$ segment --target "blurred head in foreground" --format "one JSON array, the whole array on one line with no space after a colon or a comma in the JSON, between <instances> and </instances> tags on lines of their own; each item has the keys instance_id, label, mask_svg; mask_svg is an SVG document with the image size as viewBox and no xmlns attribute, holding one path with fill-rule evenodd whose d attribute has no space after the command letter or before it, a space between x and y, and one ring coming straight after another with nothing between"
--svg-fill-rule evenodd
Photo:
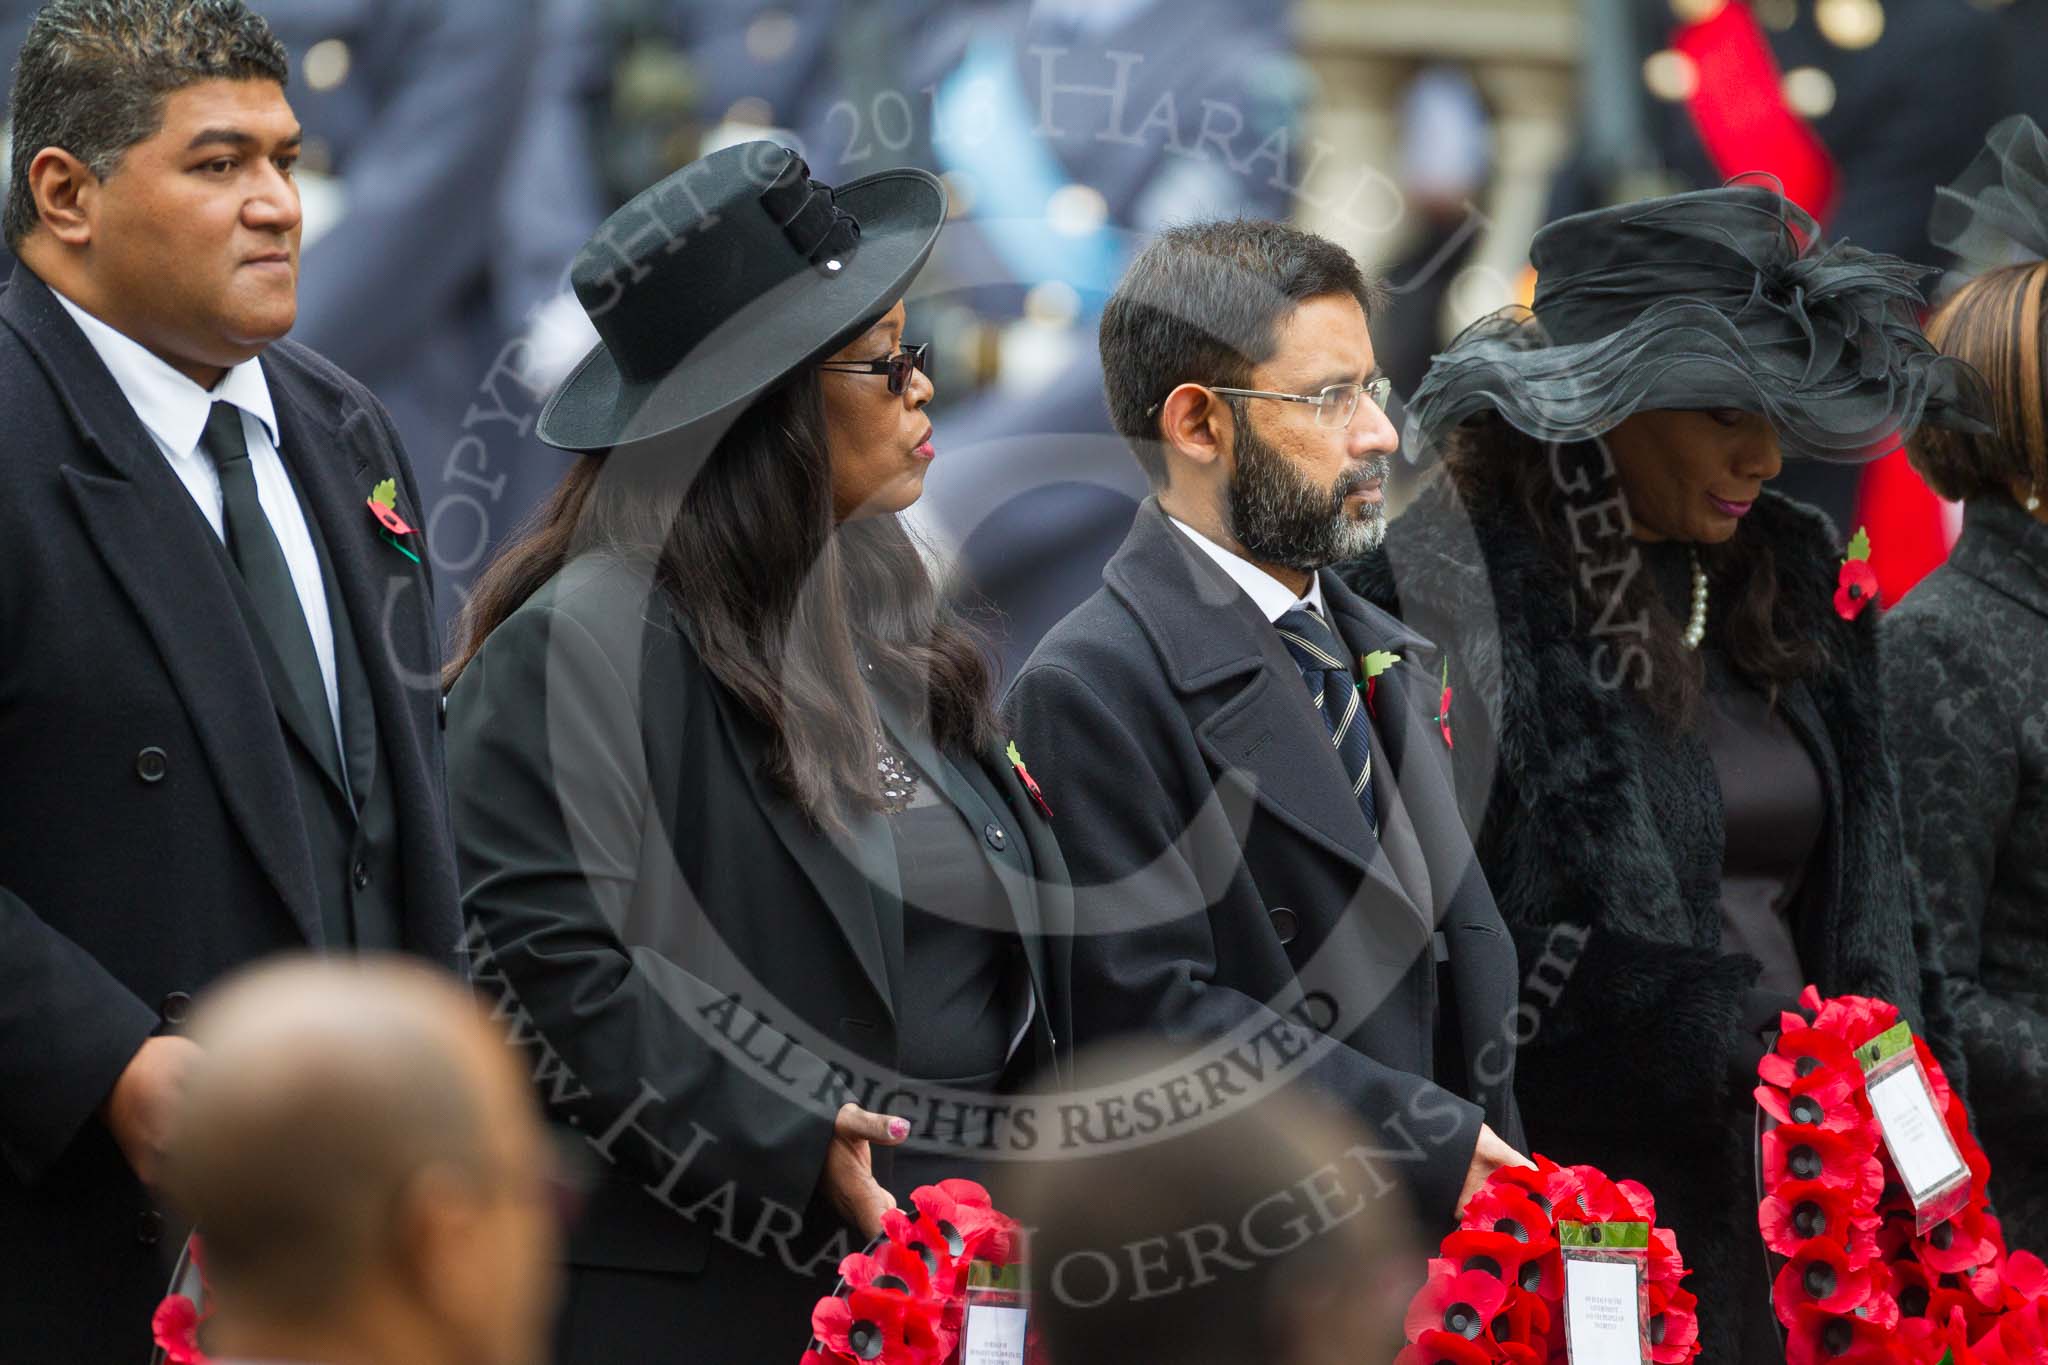
<instances>
[{"instance_id":1,"label":"blurred head in foreground","mask_svg":"<svg viewBox=\"0 0 2048 1365\"><path fill-rule=\"evenodd\" d=\"M1257 1099L1226 1117L1142 1144L1120 1144L1093 1155L1045 1162L1020 1174L1011 1210L1030 1230L1030 1304L1051 1365L1124 1365L1133 1359L1302 1365L1390 1359L1400 1350L1402 1314L1425 1264L1414 1246L1405 1198L1366 1129L1294 1086ZM1077 1103L1142 1087L1146 1078L1179 1075L1190 1063L1155 1045L1121 1044L1083 1059L1071 1096Z\"/></svg>"},{"instance_id":2,"label":"blurred head in foreground","mask_svg":"<svg viewBox=\"0 0 2048 1365\"><path fill-rule=\"evenodd\" d=\"M532 1365L540 1360L556 1300L557 1217L553 1160L526 1079L463 989L444 975L391 960L295 961L262 966L232 978L202 1003L191 1034L205 1051L166 1161L166 1192L199 1227L214 1313L205 1328L212 1356L332 1362L406 1361L411 1365Z\"/></svg>"}]
</instances>

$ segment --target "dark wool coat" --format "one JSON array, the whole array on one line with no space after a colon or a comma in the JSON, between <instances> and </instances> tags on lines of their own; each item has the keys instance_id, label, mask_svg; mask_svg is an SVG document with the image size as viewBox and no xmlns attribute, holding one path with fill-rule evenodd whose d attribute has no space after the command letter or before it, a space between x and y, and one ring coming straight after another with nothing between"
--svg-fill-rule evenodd
<instances>
[{"instance_id":1,"label":"dark wool coat","mask_svg":"<svg viewBox=\"0 0 2048 1365\"><path fill-rule=\"evenodd\" d=\"M46 284L20 266L0 303L0 776L0 1324L0 1359L12 1365L144 1360L150 1348L150 1319L181 1246L176 1225L134 1175L97 1110L146 1039L179 1029L195 996L223 973L275 952L322 947L321 880L297 803L288 739L235 595L231 559L89 342ZM459 931L454 852L448 828L429 571L380 541L363 501L374 483L396 479L401 514L419 525L411 470L388 417L367 390L311 351L284 340L261 358L281 430L280 455L331 559L332 584L354 628L396 807L405 945L429 959L455 966Z\"/></svg>"},{"instance_id":2,"label":"dark wool coat","mask_svg":"<svg viewBox=\"0 0 2048 1365\"><path fill-rule=\"evenodd\" d=\"M1249 597L1148 499L1104 575L1104 586L1043 640L1005 699L1005 716L1053 811L1074 886L1073 1025L1080 1046L1131 1033L1159 1034L1189 1048L1231 1036L1254 1040L1250 1055L1233 1048L1231 1072L1259 1085L1306 1053L1299 1075L1377 1133L1391 1176L1404 1181L1433 1239L1449 1229L1482 1122L1519 1149L1523 1137L1513 1101L1517 960L1455 807L1445 749L1432 722L1433 676L1418 662L1432 647L1323 573L1322 585L1334 630L1356 654L1389 649L1407 661L1379 676L1372 725L1387 758L1377 790L1399 792L1427 865L1431 904L1416 906L1372 833L1282 639Z\"/></svg>"},{"instance_id":3,"label":"dark wool coat","mask_svg":"<svg viewBox=\"0 0 2048 1365\"><path fill-rule=\"evenodd\" d=\"M1907 847L1934 920L1939 999L1968 1066L1969 1094L1992 1169L1991 1194L2014 1246L2048 1250L2048 528L2001 496L1969 503L1964 532L1950 558L1886 617L1887 698L1900 765Z\"/></svg>"},{"instance_id":4,"label":"dark wool coat","mask_svg":"<svg viewBox=\"0 0 2048 1365\"><path fill-rule=\"evenodd\" d=\"M1737 1082L1739 1011L1760 964L1720 950L1723 812L1717 771L1699 734L1673 735L1628 686L1602 686L1617 673L1616 625L1575 604L1571 581L1520 516L1490 506L1466 509L1440 478L1391 526L1386 546L1345 573L1359 590L1448 651L1459 792L1487 876L1530 971L1518 1095L1534 1149L1564 1163L1586 1162L1647 1183L1693 1270L1707 1358L1737 1361L1738 1314L1769 1311L1766 1288L1742 1238L1757 1238L1752 1129ZM1794 921L1802 966L1825 994L1850 992L1887 997L1920 1022L1911 902L1902 877L1895 771L1883 737L1873 612L1847 624L1831 607L1841 554L1824 516L1767 492L1740 531L1775 548L1785 629L1827 646L1825 673L1782 694L1783 713L1819 768L1825 799L1825 829Z\"/></svg>"}]
</instances>

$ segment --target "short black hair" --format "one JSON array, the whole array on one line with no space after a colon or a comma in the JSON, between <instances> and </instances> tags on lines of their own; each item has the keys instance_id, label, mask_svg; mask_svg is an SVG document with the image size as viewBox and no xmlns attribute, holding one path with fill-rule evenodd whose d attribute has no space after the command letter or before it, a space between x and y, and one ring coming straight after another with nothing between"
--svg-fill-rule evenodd
<instances>
[{"instance_id":1,"label":"short black hair","mask_svg":"<svg viewBox=\"0 0 2048 1365\"><path fill-rule=\"evenodd\" d=\"M1166 482L1155 408L1181 383L1244 387L1252 368L1273 356L1280 325L1304 300L1330 295L1349 295L1357 300L1370 320L1379 305L1382 292L1346 250L1323 237L1271 220L1225 219L1166 228L1136 259L1106 304L1098 333L1107 402L1114 427L1127 441L1155 488Z\"/></svg>"},{"instance_id":2,"label":"short black hair","mask_svg":"<svg viewBox=\"0 0 2048 1365\"><path fill-rule=\"evenodd\" d=\"M265 21L239 0L51 0L38 12L17 59L11 104L11 174L4 214L5 241L15 251L39 221L28 172L35 155L53 145L75 156L103 180L113 174L126 150L160 131L166 99L179 89L215 79L289 81L289 55Z\"/></svg>"}]
</instances>

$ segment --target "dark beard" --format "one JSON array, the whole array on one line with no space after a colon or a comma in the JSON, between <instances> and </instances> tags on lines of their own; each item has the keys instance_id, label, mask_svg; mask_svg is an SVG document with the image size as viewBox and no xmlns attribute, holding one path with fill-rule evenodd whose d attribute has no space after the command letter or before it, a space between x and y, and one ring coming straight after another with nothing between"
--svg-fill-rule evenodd
<instances>
[{"instance_id":1,"label":"dark beard","mask_svg":"<svg viewBox=\"0 0 2048 1365\"><path fill-rule=\"evenodd\" d=\"M1368 505L1362 518L1354 518L1346 511L1345 500L1376 477L1384 484L1391 474L1391 461L1383 455L1365 466L1348 469L1331 488L1307 482L1283 454L1253 432L1249 422L1238 421L1234 443L1235 466L1226 492L1225 527L1252 561L1307 572L1361 557L1379 546L1385 534L1384 504Z\"/></svg>"}]
</instances>

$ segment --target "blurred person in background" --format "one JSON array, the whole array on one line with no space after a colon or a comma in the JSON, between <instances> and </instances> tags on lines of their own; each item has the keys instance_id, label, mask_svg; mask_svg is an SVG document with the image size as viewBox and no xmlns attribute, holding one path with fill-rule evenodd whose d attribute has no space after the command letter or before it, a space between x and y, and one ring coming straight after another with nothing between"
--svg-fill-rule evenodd
<instances>
[{"instance_id":1,"label":"blurred person in background","mask_svg":"<svg viewBox=\"0 0 2048 1365\"><path fill-rule=\"evenodd\" d=\"M543 410L540 435L579 458L537 521L491 568L471 602L448 696L454 818L481 982L499 982L572 1083L551 1088L554 1117L595 1137L613 1167L572 1239L558 1357L571 1365L664 1355L722 1361L783 1361L841 1259L876 1233L883 1212L928 1179L974 1173L986 1132L962 1114L1052 1064L1065 1040L1069 892L1048 815L997 738L990 670L978 639L944 606L898 513L914 503L944 441L925 412L934 392L923 343L905 338L902 300L940 235L947 199L935 176L907 168L827 186L790 150L762 140L729 146L676 173L615 213L576 259L574 285L603 339Z\"/></svg>"},{"instance_id":2,"label":"blurred person in background","mask_svg":"<svg viewBox=\"0 0 2048 1365\"><path fill-rule=\"evenodd\" d=\"M539 399L498 370L502 350L522 335L537 284L518 259L524 240L537 235L554 246L556 279L591 221L555 231L547 220L576 206L589 169L557 158L544 163L557 184L526 183L516 200L506 193L511 160L534 110L547 108L536 92L544 0L253 0L292 54L296 108L306 133L299 179L306 220L301 310L292 335L362 379L388 408L407 445L421 491L422 538L442 583L439 620L450 623L487 555L558 478L562 463L526 437Z\"/></svg>"},{"instance_id":3,"label":"blurred person in background","mask_svg":"<svg viewBox=\"0 0 2048 1365\"><path fill-rule=\"evenodd\" d=\"M1344 1365L1391 1360L1402 1348L1404 1311L1424 1263L1403 1191L1373 1164L1383 1149L1369 1130L1304 1086L1279 1090L1157 1137L1061 1153L1002 1174L995 1191L1029 1232L1029 1307L1049 1365L1121 1365L1134 1359L1172 1361L1179 1365ZM1079 1060L1070 1093L1130 1098L1133 1086L1187 1080L1188 1058L1155 1042L1123 1042L1097 1047Z\"/></svg>"},{"instance_id":4,"label":"blurred person in background","mask_svg":"<svg viewBox=\"0 0 2048 1365\"><path fill-rule=\"evenodd\" d=\"M1913 266L1820 237L1812 220L1770 185L1740 185L1627 204L1551 223L1534 239L1535 303L1474 326L1440 357L1409 405L1416 438L1442 449L1442 469L1346 580L1440 645L1459 802L1525 962L1556 950L1565 980L1539 996L1519 1089L1533 1144L1647 1183L1697 1271L1706 1356L1756 1362L1782 1355L1755 1219L1755 1065L1803 986L1889 999L1924 1031L1915 901L1899 871L1904 852L1869 597L1841 604L1842 550L1826 517L1770 489L1787 455L1854 460L1884 435L1930 422L1980 426L1989 409L1975 372L1935 353L1917 328Z\"/></svg>"},{"instance_id":5,"label":"blurred person in background","mask_svg":"<svg viewBox=\"0 0 2048 1365\"><path fill-rule=\"evenodd\" d=\"M181 1033L193 994L230 967L285 948L406 950L453 967L459 933L454 851L447 827L431 570L385 522L416 523L420 505L400 439L374 396L323 357L284 338L296 316L300 206L293 182L302 128L286 95L287 55L266 24L235 0L59 0L43 8L19 55L5 231L19 261L0 300L0 553L0 1015L0 1310L9 1365L138 1359L181 1236L152 1193L164 1131L196 1049Z\"/></svg>"},{"instance_id":6,"label":"blurred person in background","mask_svg":"<svg viewBox=\"0 0 2048 1365\"><path fill-rule=\"evenodd\" d=\"M2033 1236L2048 1218L2048 822L2048 371L2048 137L2023 115L1995 127L1980 158L1938 200L1932 223L1935 243L1958 254L1977 273L1944 301L1929 325L1929 337L1945 352L1977 367L1991 384L1997 430L1977 435L1923 430L1910 447L1915 466L1938 493L1964 503L1964 530L1951 555L1885 618L1886 681L1903 788L1906 846L1935 921L1940 988L1929 1009L1965 1057L1974 1118L1997 1177L1992 1193L2005 1226Z\"/></svg>"},{"instance_id":7,"label":"blurred person in background","mask_svg":"<svg viewBox=\"0 0 2048 1365\"><path fill-rule=\"evenodd\" d=\"M202 1346L218 1365L241 1361L296 1365L541 1365L558 1294L559 1223L567 1190L527 1078L468 992L452 979L394 960L329 963L287 958L238 973L200 1000L190 1034L200 1050L164 1159L166 1196L199 1227L209 1299Z\"/></svg>"}]
</instances>

